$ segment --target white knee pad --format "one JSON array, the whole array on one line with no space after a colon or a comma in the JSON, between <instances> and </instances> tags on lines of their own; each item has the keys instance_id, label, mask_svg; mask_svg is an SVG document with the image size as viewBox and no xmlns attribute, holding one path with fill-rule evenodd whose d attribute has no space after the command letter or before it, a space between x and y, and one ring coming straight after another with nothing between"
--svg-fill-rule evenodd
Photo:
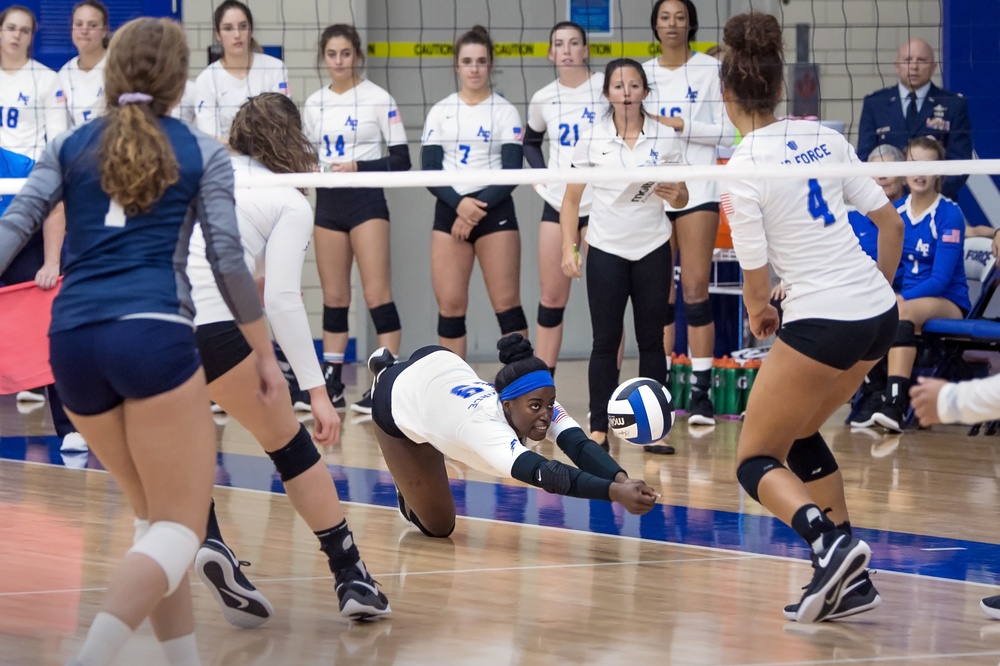
<instances>
[{"instance_id":1,"label":"white knee pad","mask_svg":"<svg viewBox=\"0 0 1000 666\"><path fill-rule=\"evenodd\" d=\"M167 521L158 521L151 524L148 530L128 552L133 553L140 553L150 558L162 568L168 581L168 588L165 596L170 596L175 592L194 559L201 542L193 531L179 523Z\"/></svg>"},{"instance_id":2,"label":"white knee pad","mask_svg":"<svg viewBox=\"0 0 1000 666\"><path fill-rule=\"evenodd\" d=\"M134 546L143 538L150 528L150 523L148 520L136 518L134 521L134 533L132 545Z\"/></svg>"}]
</instances>

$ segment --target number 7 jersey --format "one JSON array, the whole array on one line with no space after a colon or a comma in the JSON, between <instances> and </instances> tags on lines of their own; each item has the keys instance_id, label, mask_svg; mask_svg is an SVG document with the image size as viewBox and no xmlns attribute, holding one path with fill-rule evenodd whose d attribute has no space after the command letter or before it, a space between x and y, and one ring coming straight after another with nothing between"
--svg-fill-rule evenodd
<instances>
[{"instance_id":1,"label":"number 7 jersey","mask_svg":"<svg viewBox=\"0 0 1000 666\"><path fill-rule=\"evenodd\" d=\"M858 176L841 179L825 178L802 180L756 178L720 181L722 206L731 225L734 248L743 270L753 270L771 264L785 287L784 322L811 317L852 321L874 317L890 309L895 301L894 293L872 259L865 254L850 226L845 198L864 215L889 203L887 197L871 177ZM782 120L745 135L729 162L728 167L755 167L765 174L780 168L802 169L813 163L860 163L854 149L841 134L812 121Z\"/></svg>"}]
</instances>

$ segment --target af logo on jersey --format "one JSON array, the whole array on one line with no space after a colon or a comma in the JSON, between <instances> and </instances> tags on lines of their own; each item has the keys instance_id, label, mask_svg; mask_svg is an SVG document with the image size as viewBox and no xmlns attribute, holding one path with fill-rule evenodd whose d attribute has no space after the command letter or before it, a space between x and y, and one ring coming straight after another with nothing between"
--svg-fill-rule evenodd
<instances>
[{"instance_id":1,"label":"af logo on jersey","mask_svg":"<svg viewBox=\"0 0 1000 666\"><path fill-rule=\"evenodd\" d=\"M589 108L584 108L583 112L581 117L587 120L592 125L596 116L595 112Z\"/></svg>"},{"instance_id":2,"label":"af logo on jersey","mask_svg":"<svg viewBox=\"0 0 1000 666\"><path fill-rule=\"evenodd\" d=\"M930 245L922 239L918 239L917 244L916 242L915 250L920 253L924 257L928 257L930 249Z\"/></svg>"}]
</instances>

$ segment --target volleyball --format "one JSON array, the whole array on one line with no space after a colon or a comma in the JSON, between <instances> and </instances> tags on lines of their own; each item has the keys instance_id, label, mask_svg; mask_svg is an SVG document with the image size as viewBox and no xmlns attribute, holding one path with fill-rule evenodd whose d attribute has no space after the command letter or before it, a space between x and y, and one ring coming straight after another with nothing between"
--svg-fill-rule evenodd
<instances>
[{"instance_id":1,"label":"volleyball","mask_svg":"<svg viewBox=\"0 0 1000 666\"><path fill-rule=\"evenodd\" d=\"M647 378L634 378L624 382L614 390L608 404L608 413L609 425L616 435L636 445L649 445L661 439L671 430L674 419L674 407L671 394L660 382Z\"/></svg>"}]
</instances>

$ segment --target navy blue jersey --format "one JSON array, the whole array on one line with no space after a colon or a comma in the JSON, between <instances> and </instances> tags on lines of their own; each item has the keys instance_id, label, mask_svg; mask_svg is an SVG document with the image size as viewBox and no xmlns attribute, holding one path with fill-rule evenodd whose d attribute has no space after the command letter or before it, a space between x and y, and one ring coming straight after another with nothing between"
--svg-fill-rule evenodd
<instances>
[{"instance_id":1,"label":"navy blue jersey","mask_svg":"<svg viewBox=\"0 0 1000 666\"><path fill-rule=\"evenodd\" d=\"M848 211L848 221L852 228L858 240L863 251L870 257L877 262L878 228L872 220L868 217L855 210Z\"/></svg>"},{"instance_id":2,"label":"navy blue jersey","mask_svg":"<svg viewBox=\"0 0 1000 666\"><path fill-rule=\"evenodd\" d=\"M904 240L900 270L901 284L901 296L907 300L925 297L942 297L954 303L967 311L970 307L963 257L964 247L965 220L957 204L940 195L935 203L916 220L910 209L911 196L907 196L897 207L904 222Z\"/></svg>"},{"instance_id":3,"label":"navy blue jersey","mask_svg":"<svg viewBox=\"0 0 1000 666\"><path fill-rule=\"evenodd\" d=\"M200 221L207 247L207 254L222 293L238 323L253 321L262 315L258 294L243 258L234 205L234 177L230 158L222 144L173 118L158 119L178 160L179 178L148 211L130 218L101 188L98 152L107 121L100 117L50 142L21 192L0 219L0 271L39 228L51 209L61 200L65 202L67 239L64 283L53 305L51 333L91 324L128 318L150 317L192 322L194 310L185 270L190 234L196 219Z\"/></svg>"}]
</instances>

